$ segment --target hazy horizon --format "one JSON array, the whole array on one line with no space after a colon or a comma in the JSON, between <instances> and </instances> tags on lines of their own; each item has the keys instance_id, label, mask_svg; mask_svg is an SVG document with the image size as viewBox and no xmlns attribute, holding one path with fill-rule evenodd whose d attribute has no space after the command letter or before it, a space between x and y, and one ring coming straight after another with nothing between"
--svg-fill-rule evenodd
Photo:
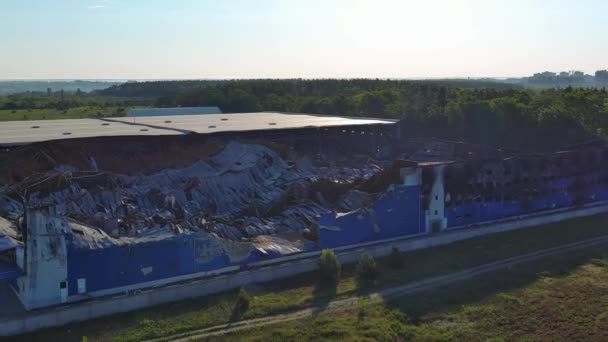
<instances>
[{"instance_id":1,"label":"hazy horizon","mask_svg":"<svg viewBox=\"0 0 608 342\"><path fill-rule=\"evenodd\" d=\"M157 81L180 81L199 80L204 81L227 80L262 80L266 79L275 80L280 80L301 79L305 80L342 79L346 80L351 79L375 79L398 80L456 80L469 79L474 80L495 79L497 80L510 78L512 77L418 77L406 78L384 77L363 77L359 78L355 77L275 77L271 78L257 77L228 77L224 78L152 78L130 79L124 79L93 78L89 79L79 78L56 78L52 79L48 78L24 78L6 79L0 78L0 82L9 82L13 81L18 82L25 82L29 81L36 82L65 82L76 81L99 82L128 82L132 81L136 82ZM511 78L520 78L518 75ZM525 77L530 75L520 76Z\"/></svg>"},{"instance_id":2,"label":"hazy horizon","mask_svg":"<svg viewBox=\"0 0 608 342\"><path fill-rule=\"evenodd\" d=\"M51 1L35 0L28 1L6 0L0 6L0 43L4 47L0 59L0 80L149 80L286 78L381 78L404 79L470 78L503 78L528 76L536 72L578 70L592 74L595 70L608 68L608 38L604 16L608 11L608 2L598 0L566 1L484 1L480 0L438 1L390 1L338 0L329 2L318 0L303 2L272 0L247 1L75 0Z\"/></svg>"}]
</instances>

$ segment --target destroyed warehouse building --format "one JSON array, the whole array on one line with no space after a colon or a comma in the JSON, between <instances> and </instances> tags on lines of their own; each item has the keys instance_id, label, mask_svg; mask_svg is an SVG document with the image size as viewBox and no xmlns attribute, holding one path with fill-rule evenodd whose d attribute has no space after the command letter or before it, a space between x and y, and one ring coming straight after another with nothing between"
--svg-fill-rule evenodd
<instances>
[{"instance_id":1,"label":"destroyed warehouse building","mask_svg":"<svg viewBox=\"0 0 608 342\"><path fill-rule=\"evenodd\" d=\"M608 176L603 171L608 163L608 155L603 144L593 144L570 151L534 155L464 149L459 145L435 143L404 157L398 148L401 134L398 121L265 112L261 113L160 116L151 117L9 122L0 125L2 151L0 162L0 276L11 285L27 309L36 308L237 270L288 255L434 233L527 214L599 203L608 199Z\"/></svg>"}]
</instances>

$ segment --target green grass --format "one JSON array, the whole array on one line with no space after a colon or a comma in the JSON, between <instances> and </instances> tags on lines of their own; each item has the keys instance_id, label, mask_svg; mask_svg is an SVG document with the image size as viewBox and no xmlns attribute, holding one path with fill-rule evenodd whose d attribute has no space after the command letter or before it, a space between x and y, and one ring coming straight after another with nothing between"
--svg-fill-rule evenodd
<instances>
[{"instance_id":1,"label":"green grass","mask_svg":"<svg viewBox=\"0 0 608 342\"><path fill-rule=\"evenodd\" d=\"M361 316L361 308L329 315L321 314L313 318L257 328L220 337L214 337L209 340L270 341L314 341L323 340L394 341L398 340L433 341L608 341L608 260L605 246L553 257L499 271L438 289L405 297L383 304L368 305Z\"/></svg>"},{"instance_id":2,"label":"green grass","mask_svg":"<svg viewBox=\"0 0 608 342\"><path fill-rule=\"evenodd\" d=\"M358 287L354 267L350 265L343 267L342 276L336 289L317 289L316 284L316 274L306 274L280 281L250 286L246 290L253 296L249 308L240 318L245 319L304 308L314 303L325 303L333 299L347 298L385 287L456 271L508 257L598 236L608 234L608 214L593 217L573 220L539 227L476 238L439 247L403 254L405 266L399 270L390 269L387 258L378 259L379 274L375 286L362 289ZM88 336L90 340L136 341L150 338L161 337L229 322L231 317L238 290L217 295L169 304L59 328L45 330L17 338L23 341L80 340L82 336ZM375 306L369 305L370 315L374 315Z\"/></svg>"},{"instance_id":3,"label":"green grass","mask_svg":"<svg viewBox=\"0 0 608 342\"><path fill-rule=\"evenodd\" d=\"M64 110L46 109L0 110L0 121L33 120L56 119L71 119L97 117L124 116L128 110L128 108L122 107L77 107ZM119 112L119 109L124 109L124 112Z\"/></svg>"}]
</instances>

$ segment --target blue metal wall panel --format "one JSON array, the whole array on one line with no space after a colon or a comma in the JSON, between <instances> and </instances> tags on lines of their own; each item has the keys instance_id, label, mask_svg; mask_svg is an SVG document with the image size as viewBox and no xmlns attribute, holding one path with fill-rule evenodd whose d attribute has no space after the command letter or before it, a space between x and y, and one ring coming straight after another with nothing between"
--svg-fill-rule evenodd
<instances>
[{"instance_id":1,"label":"blue metal wall panel","mask_svg":"<svg viewBox=\"0 0 608 342\"><path fill-rule=\"evenodd\" d=\"M594 186L588 186L580 190L574 191L572 186L576 183L573 178L566 178L553 181L547 181L542 188L547 189L549 193L539 195L527 200L518 199L507 201L466 201L462 204L458 206L453 206L446 208L445 214L448 221L447 228L452 227L472 225L503 218L510 217L561 208L590 203L602 200L608 200L608 187L598 184L598 175L588 175L581 178L586 184L597 184Z\"/></svg>"},{"instance_id":2,"label":"blue metal wall panel","mask_svg":"<svg viewBox=\"0 0 608 342\"><path fill-rule=\"evenodd\" d=\"M339 228L339 231L321 229L319 233L320 248L332 248L354 244L374 241L415 234L425 231L421 224L420 191L420 186L395 186L394 190L388 192L374 203L372 210L366 209L359 210L339 216L332 214L325 214L320 221L320 225Z\"/></svg>"},{"instance_id":3,"label":"blue metal wall panel","mask_svg":"<svg viewBox=\"0 0 608 342\"><path fill-rule=\"evenodd\" d=\"M219 255L212 258L209 262L202 264L197 263L194 250L195 238L191 235L176 235L174 238L134 244L95 249L77 248L71 243L68 251L69 259L68 268L69 294L77 294L77 278L86 278L88 292L135 284L137 283L167 278L198 272L209 271L229 266L229 260L227 255Z\"/></svg>"},{"instance_id":4,"label":"blue metal wall panel","mask_svg":"<svg viewBox=\"0 0 608 342\"><path fill-rule=\"evenodd\" d=\"M239 265L270 259L282 256L278 253L264 254L255 249L241 260L232 263L227 253L205 245L205 239L195 234L181 234L167 239L94 249L84 248L78 248L70 242L68 247L68 271L69 295L77 294L77 278L85 278L87 283L87 292L96 291L195 273L212 271L230 266ZM196 252L196 248L200 248L204 253L213 250L214 255L207 255L203 260L196 260L201 251ZM71 242L71 237L67 238Z\"/></svg>"}]
</instances>

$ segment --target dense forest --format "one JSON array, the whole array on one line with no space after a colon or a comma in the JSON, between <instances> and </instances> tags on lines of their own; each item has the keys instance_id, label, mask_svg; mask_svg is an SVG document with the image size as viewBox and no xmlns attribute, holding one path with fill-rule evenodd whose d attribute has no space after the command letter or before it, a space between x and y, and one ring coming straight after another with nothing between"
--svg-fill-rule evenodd
<instances>
[{"instance_id":1,"label":"dense forest","mask_svg":"<svg viewBox=\"0 0 608 342\"><path fill-rule=\"evenodd\" d=\"M154 104L155 100L151 98L118 97L100 96L96 94L88 93L82 91L68 92L62 90L54 91L49 91L45 92L36 92L30 91L23 93L0 96L0 121L23 120L54 119L63 119L110 116L124 116L127 112L129 108L150 106Z\"/></svg>"},{"instance_id":2,"label":"dense forest","mask_svg":"<svg viewBox=\"0 0 608 342\"><path fill-rule=\"evenodd\" d=\"M537 90L484 81L454 80L422 81L363 80L263 80L160 82L132 83L111 87L98 93L103 95L120 96L143 96L154 93L157 106L164 107L186 106L219 106L224 112L251 112L263 110L402 119L405 133L411 135L421 135L483 143L499 146L520 147L524 145L562 144L580 142L598 136L605 137L608 132L608 94L605 88L572 88Z\"/></svg>"},{"instance_id":3,"label":"dense forest","mask_svg":"<svg viewBox=\"0 0 608 342\"><path fill-rule=\"evenodd\" d=\"M0 115L14 115L19 118L28 118L33 110L53 109L58 117L65 115L80 117L88 112L98 115L124 115L127 108L137 106L175 107L180 106L218 106L225 112L281 111L351 116L401 119L405 136L428 136L508 147L552 146L580 142L597 137L605 138L608 134L608 94L605 88L566 88L538 90L489 81L471 80L452 80L418 81L357 79L349 80L293 80L176 81L131 82L88 93L29 93L0 97Z\"/></svg>"},{"instance_id":4,"label":"dense forest","mask_svg":"<svg viewBox=\"0 0 608 342\"><path fill-rule=\"evenodd\" d=\"M102 108L111 107L127 107L131 106L142 105L146 103L150 104L154 101L136 98L122 98L102 96L94 96L86 94L81 95L71 94L61 94L45 95L34 93L28 93L26 94L19 94L4 96L0 96L0 110L25 110L44 109L65 110L78 107Z\"/></svg>"}]
</instances>

